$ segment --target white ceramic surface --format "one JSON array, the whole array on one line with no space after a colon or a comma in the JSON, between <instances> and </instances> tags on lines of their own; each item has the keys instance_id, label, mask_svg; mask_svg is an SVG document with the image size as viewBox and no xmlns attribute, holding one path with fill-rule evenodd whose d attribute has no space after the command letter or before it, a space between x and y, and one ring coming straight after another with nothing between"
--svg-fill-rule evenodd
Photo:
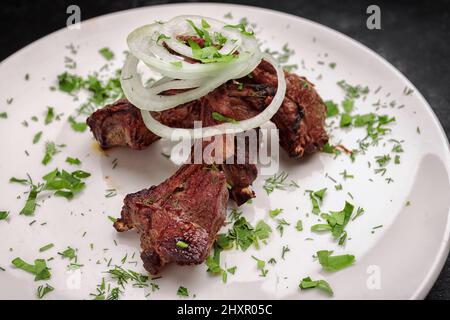
<instances>
[{"instance_id":1,"label":"white ceramic surface","mask_svg":"<svg viewBox=\"0 0 450 320\"><path fill-rule=\"evenodd\" d=\"M31 275L16 269L10 263L13 258L20 257L30 262L39 257L56 258L48 263L52 270L52 280L46 281L56 289L46 299L88 299L108 269L105 260L118 264L126 253L130 258L135 251L137 264L124 264L134 270L144 272L138 254L140 241L134 232L116 234L107 216L119 216L123 197L128 193L160 182L172 174L177 167L161 155L162 141L142 152L118 149L102 153L97 150L90 132L78 133L71 129L66 119L80 104L66 94L48 89L64 69L64 56L71 56L66 46L71 43L78 46L76 73L85 75L101 68L105 61L98 53L99 48L108 47L116 53L115 68L120 67L126 47L125 38L130 31L140 25L182 14L200 14L225 20L224 15L231 11L234 22L245 16L256 24L259 38L264 40L263 47L279 50L286 43L297 52L290 62L300 65L298 72L315 83L318 91L324 99L343 100L343 92L335 83L340 80L369 86L371 91L366 100L357 100L355 113L367 113L375 110L373 103L396 101L396 108L388 107L377 112L396 116L397 122L380 145L357 157L353 164L345 154L335 159L327 154L317 154L302 161L291 160L282 153L280 169L289 173L289 178L298 182L300 189L273 192L269 197L262 188L265 177L259 177L254 186L257 196L253 204L243 206L245 216L252 224L263 218L274 228L269 244L258 250L252 248L245 252L233 250L222 253L222 264L238 267L235 275L229 275L227 285L206 273L206 265L194 267L169 266L158 281L161 290L149 295L148 299L175 299L178 286L184 286L199 299L305 299L328 298L317 290L299 291L298 284L301 278L308 276L327 280L333 288L337 299L417 299L424 298L438 276L449 250L449 215L450 197L449 169L450 160L448 142L438 121L426 101L408 80L387 62L369 49L341 34L319 24L297 17L273 11L243 6L212 4L177 4L136 9L107 15L83 22L80 30L60 30L24 48L0 64L0 112L6 111L9 119L0 119L0 210L10 210L10 219L0 222L0 266L7 270L0 272L0 298L35 298L36 287L46 282L34 282ZM18 214L25 200L17 198L27 187L8 183L10 176L24 177L26 172L37 180L55 167L71 169L64 161L67 156L79 157L83 162L81 169L93 173L83 193L70 202L60 198L42 199L34 217L25 217ZM322 206L322 210L341 210L346 199L366 210L364 215L349 223L347 229L350 239L344 247L338 246L328 233L320 234L309 232L310 225L317 223L317 216L310 214L311 204L305 190L316 190L328 187L328 193ZM354 254L357 261L355 265L336 273L325 273L312 255L321 249ZM391 138L405 141L400 165L389 164L386 176L375 175L373 168L368 168L367 161L375 165L374 157L391 152L392 144L386 141ZM349 147L356 147L356 140L364 136L363 129L333 130L332 142L340 142ZM56 254L68 247L78 248L78 262L84 265L77 276L66 270L67 261ZM45 140L68 144L48 166L41 165ZM281 237L275 229L275 222L268 216L268 209L284 208L280 216L291 223ZM261 278L251 255L267 261L273 256L279 263L269 267L267 278ZM57 113L64 113L63 119L44 127L42 119L47 106L54 106ZM149 290L128 287L123 298L145 298ZM327 174L343 184L344 191L336 191ZM35 145L31 143L34 133L44 130L41 142ZM105 189L116 188L118 196L105 199ZM51 241L56 247L41 254L38 249ZM345 181L340 174L345 169L356 176ZM303 221L304 231L298 232L294 227L298 218ZM290 245L284 261L280 256L283 245ZM403 93L405 86L415 91L410 96ZM118 167L113 170L111 163L117 157ZM33 115L39 116L39 122L29 121ZM336 62L335 70L328 66L329 62ZM11 96L14 100L9 106L5 101ZM24 119L30 124L26 129L21 123ZM387 184L386 177L391 177L395 182ZM30 81L23 80L26 73L30 75ZM383 226L372 233L372 227ZM374 92L381 85L380 92Z\"/></svg>"}]
</instances>

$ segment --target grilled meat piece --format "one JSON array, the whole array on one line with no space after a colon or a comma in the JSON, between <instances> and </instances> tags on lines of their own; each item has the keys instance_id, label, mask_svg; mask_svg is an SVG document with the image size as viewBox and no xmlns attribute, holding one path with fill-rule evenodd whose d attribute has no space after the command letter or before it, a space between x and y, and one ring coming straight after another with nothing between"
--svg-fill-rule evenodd
<instances>
[{"instance_id":1,"label":"grilled meat piece","mask_svg":"<svg viewBox=\"0 0 450 320\"><path fill-rule=\"evenodd\" d=\"M134 106L126 99L120 99L114 103L96 111L87 119L87 123L96 139L102 148L120 147L121 146L139 150L145 149L151 144L161 138L148 130L144 123L139 109ZM159 121L167 125L182 128L190 128L195 120L199 120L200 109L200 105L198 101L194 101L166 111L153 113L153 116Z\"/></svg>"},{"instance_id":2,"label":"grilled meat piece","mask_svg":"<svg viewBox=\"0 0 450 320\"><path fill-rule=\"evenodd\" d=\"M126 196L120 218L113 224L117 231L122 232L135 228L141 234L141 256L146 270L153 274L158 273L161 268L168 263L172 262L182 265L189 265L200 264L206 259L215 240L217 233L223 224L226 217L226 209L228 198L228 192L224 173L216 170L214 166L195 165L184 165L171 177L159 185Z\"/></svg>"},{"instance_id":3,"label":"grilled meat piece","mask_svg":"<svg viewBox=\"0 0 450 320\"><path fill-rule=\"evenodd\" d=\"M245 120L255 116L259 113L258 108L264 104L264 100L273 92L264 86L258 85L250 85L245 88L239 88L238 83L230 82L222 86L202 98L202 122L203 126L211 126L221 123L213 118L212 113L216 112L222 115L238 121ZM249 154L249 147L247 143L245 150L245 160L243 164L238 164L237 157L237 145L235 139L234 150L226 150L222 153L233 158L232 164L226 164L225 160L220 167L226 175L229 186L230 196L236 203L239 206L245 203L250 199L255 197L255 193L250 187L253 182L257 177L258 171L255 164L250 163ZM216 136L211 139L224 139L223 145L226 146L225 136ZM228 158L225 155L224 159ZM258 93L252 95L251 93Z\"/></svg>"},{"instance_id":4,"label":"grilled meat piece","mask_svg":"<svg viewBox=\"0 0 450 320\"><path fill-rule=\"evenodd\" d=\"M328 141L328 136L325 130L324 126L326 115L326 107L321 98L313 87L315 86L305 78L292 73L285 72L285 76L287 88L285 98L280 108L271 120L273 121L280 131L280 144L288 153L292 157L300 157L306 154L310 154L322 148ZM253 71L249 82L257 83L277 87L277 77L274 68L267 61L262 61L258 67Z\"/></svg>"},{"instance_id":5,"label":"grilled meat piece","mask_svg":"<svg viewBox=\"0 0 450 320\"><path fill-rule=\"evenodd\" d=\"M172 127L193 128L193 120L200 120L204 122L213 123L212 112L217 112L225 116L238 120L243 120L254 116L262 111L270 102L276 91L277 79L275 71L269 63L262 61L258 67L252 72L251 76L239 80L245 85L238 85L232 81L225 84L200 99L167 111L152 114L161 122ZM298 157L315 152L328 142L328 137L324 127L324 123L326 116L326 107L322 100L315 90L314 85L305 78L286 72L287 92L283 103L272 119L280 131L280 144L288 153L292 157ZM113 107L124 102L120 100L115 104L104 108L96 112L88 119L88 123L96 138L104 148L121 145L139 149L144 148L156 140L153 134L137 136L135 135L146 130L140 115L126 108L120 112ZM117 112L117 116L103 123L104 119L111 116ZM205 105L211 106L210 111L205 111ZM129 119L124 110L129 110L129 117L136 120Z\"/></svg>"},{"instance_id":6,"label":"grilled meat piece","mask_svg":"<svg viewBox=\"0 0 450 320\"><path fill-rule=\"evenodd\" d=\"M87 123L91 130L95 138L99 143L102 148L107 148L119 146L125 146L139 150L144 149L160 138L148 130L143 122L140 111L125 99L120 99L114 103L96 111L87 119Z\"/></svg>"}]
</instances>

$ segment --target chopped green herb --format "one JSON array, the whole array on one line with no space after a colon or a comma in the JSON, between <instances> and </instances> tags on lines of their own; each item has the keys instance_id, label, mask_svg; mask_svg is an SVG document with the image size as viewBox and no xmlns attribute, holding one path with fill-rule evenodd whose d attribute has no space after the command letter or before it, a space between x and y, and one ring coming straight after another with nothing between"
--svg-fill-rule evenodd
<instances>
[{"instance_id":1,"label":"chopped green herb","mask_svg":"<svg viewBox=\"0 0 450 320\"><path fill-rule=\"evenodd\" d=\"M332 227L328 224L316 224L311 226L311 231L315 232L330 231L332 230Z\"/></svg>"},{"instance_id":2,"label":"chopped green herb","mask_svg":"<svg viewBox=\"0 0 450 320\"><path fill-rule=\"evenodd\" d=\"M67 249L60 253L60 252L57 253L63 257L61 258L68 258L70 260L76 259L77 258L75 249L68 247Z\"/></svg>"},{"instance_id":3,"label":"chopped green herb","mask_svg":"<svg viewBox=\"0 0 450 320\"><path fill-rule=\"evenodd\" d=\"M368 125L372 125L376 120L376 115L372 113L368 113L370 114L356 115L355 114L354 121L354 126L357 127L362 127Z\"/></svg>"},{"instance_id":4,"label":"chopped green herb","mask_svg":"<svg viewBox=\"0 0 450 320\"><path fill-rule=\"evenodd\" d=\"M345 91L347 100L348 99L355 99L368 94L369 93L369 89L367 86L363 87L359 85L355 86L353 86L345 82L347 81L343 80L342 80L337 83L339 87L340 87Z\"/></svg>"},{"instance_id":5,"label":"chopped green herb","mask_svg":"<svg viewBox=\"0 0 450 320\"><path fill-rule=\"evenodd\" d=\"M109 48L105 47L101 49L100 48L99 52L105 59L109 61L110 60L112 60L114 58L114 54Z\"/></svg>"},{"instance_id":6,"label":"chopped green herb","mask_svg":"<svg viewBox=\"0 0 450 320\"><path fill-rule=\"evenodd\" d=\"M168 40L171 38L169 37L164 34L160 34L157 39L156 41L157 43L162 40Z\"/></svg>"},{"instance_id":7,"label":"chopped green herb","mask_svg":"<svg viewBox=\"0 0 450 320\"><path fill-rule=\"evenodd\" d=\"M22 270L32 274L35 275L35 281L43 280L47 280L50 279L51 275L48 268L47 269L46 261L42 259L37 259L34 261L34 265L29 264L24 261L20 258L16 257L12 262L13 265L18 268Z\"/></svg>"},{"instance_id":8,"label":"chopped green herb","mask_svg":"<svg viewBox=\"0 0 450 320\"><path fill-rule=\"evenodd\" d=\"M246 24L242 23L240 23L236 25L226 25L225 28L232 28L237 29L244 35L249 36L253 36L254 34L254 32L252 31L247 31L246 28Z\"/></svg>"},{"instance_id":9,"label":"chopped green herb","mask_svg":"<svg viewBox=\"0 0 450 320\"><path fill-rule=\"evenodd\" d=\"M177 291L177 295L179 296L188 297L189 295L188 289L182 286L180 286Z\"/></svg>"},{"instance_id":10,"label":"chopped green herb","mask_svg":"<svg viewBox=\"0 0 450 320\"><path fill-rule=\"evenodd\" d=\"M264 240L269 238L272 231L271 227L262 220L260 220L257 224L255 228L255 236L260 240Z\"/></svg>"},{"instance_id":11,"label":"chopped green herb","mask_svg":"<svg viewBox=\"0 0 450 320\"><path fill-rule=\"evenodd\" d=\"M54 121L55 116L54 109L53 107L47 107L47 110L44 122L46 126L47 125Z\"/></svg>"},{"instance_id":12,"label":"chopped green herb","mask_svg":"<svg viewBox=\"0 0 450 320\"><path fill-rule=\"evenodd\" d=\"M353 179L354 177L354 175L348 173L347 170L345 170L339 174L343 176L344 180L349 179Z\"/></svg>"},{"instance_id":13,"label":"chopped green herb","mask_svg":"<svg viewBox=\"0 0 450 320\"><path fill-rule=\"evenodd\" d=\"M96 74L90 75L85 79L76 75L65 73L59 75L58 78L59 89L70 94L73 94L83 88L91 93L87 102L82 104L78 110L78 114L83 114L90 115L96 108L96 106L103 105L107 102L115 100L123 96L123 92L120 83L120 71L116 72L117 76L109 79L104 83L99 80Z\"/></svg>"},{"instance_id":14,"label":"chopped green herb","mask_svg":"<svg viewBox=\"0 0 450 320\"><path fill-rule=\"evenodd\" d=\"M75 270L79 269L85 265L74 263L70 263L67 267L68 270Z\"/></svg>"},{"instance_id":15,"label":"chopped green herb","mask_svg":"<svg viewBox=\"0 0 450 320\"><path fill-rule=\"evenodd\" d=\"M352 222L353 221L358 217L364 214L364 210L365 212L364 208L358 207L356 215L352 218Z\"/></svg>"},{"instance_id":16,"label":"chopped green herb","mask_svg":"<svg viewBox=\"0 0 450 320\"><path fill-rule=\"evenodd\" d=\"M322 214L322 217L327 220L328 224L317 224L311 227L311 231L330 231L335 239L337 239L343 236L342 245L345 240L346 236L344 233L344 230L350 219L354 209L354 206L348 202L346 202L343 210L339 211L331 211L330 214Z\"/></svg>"},{"instance_id":17,"label":"chopped green herb","mask_svg":"<svg viewBox=\"0 0 450 320\"><path fill-rule=\"evenodd\" d=\"M414 91L413 89L406 87L405 87L403 92L405 96L406 95L407 96L411 95Z\"/></svg>"},{"instance_id":18,"label":"chopped green herb","mask_svg":"<svg viewBox=\"0 0 450 320\"><path fill-rule=\"evenodd\" d=\"M324 102L327 108L327 117L332 117L339 114L339 110L337 104L330 100Z\"/></svg>"},{"instance_id":19,"label":"chopped green herb","mask_svg":"<svg viewBox=\"0 0 450 320\"><path fill-rule=\"evenodd\" d=\"M94 293L89 294L94 297L93 300L105 300L106 287L104 278L102 278L102 281L99 286L98 284L96 289L97 291L97 293L93 294Z\"/></svg>"},{"instance_id":20,"label":"chopped green herb","mask_svg":"<svg viewBox=\"0 0 450 320\"><path fill-rule=\"evenodd\" d=\"M252 258L256 261L257 265L257 269L261 271L260 277L265 277L267 275L268 271L268 270L263 268L265 268L265 261L261 260L256 257L252 255Z\"/></svg>"},{"instance_id":21,"label":"chopped green herb","mask_svg":"<svg viewBox=\"0 0 450 320\"><path fill-rule=\"evenodd\" d=\"M119 266L114 266L114 268L107 271L107 273L111 276L113 280L117 281L117 283L120 287L124 288L129 281L133 281L133 287L143 288L148 286L147 282L149 278L147 276L131 270L130 269L126 270Z\"/></svg>"},{"instance_id":22,"label":"chopped green herb","mask_svg":"<svg viewBox=\"0 0 450 320\"><path fill-rule=\"evenodd\" d=\"M328 142L323 146L321 151L325 153L333 154L337 155L341 153L340 152L336 147L332 145Z\"/></svg>"},{"instance_id":23,"label":"chopped green herb","mask_svg":"<svg viewBox=\"0 0 450 320\"><path fill-rule=\"evenodd\" d=\"M189 247L189 246L186 242L179 240L181 241L177 241L176 244L176 245L178 248L185 249Z\"/></svg>"},{"instance_id":24,"label":"chopped green herb","mask_svg":"<svg viewBox=\"0 0 450 320\"><path fill-rule=\"evenodd\" d=\"M301 220L298 220L296 224L296 227L295 227L299 232L303 231L303 225Z\"/></svg>"},{"instance_id":25,"label":"chopped green herb","mask_svg":"<svg viewBox=\"0 0 450 320\"><path fill-rule=\"evenodd\" d=\"M53 142L48 141L45 145L45 153L44 157L42 161L42 164L46 165L52 160L53 156L60 152L55 143Z\"/></svg>"},{"instance_id":26,"label":"chopped green herb","mask_svg":"<svg viewBox=\"0 0 450 320\"><path fill-rule=\"evenodd\" d=\"M380 167L384 167L385 166L390 162L391 158L389 155L385 155L381 156L377 156L375 157L376 161Z\"/></svg>"},{"instance_id":27,"label":"chopped green herb","mask_svg":"<svg viewBox=\"0 0 450 320\"><path fill-rule=\"evenodd\" d=\"M250 224L243 216L234 223L232 227L229 231L228 238L236 241L236 246L242 250L242 251L246 251L255 241L255 236L253 227Z\"/></svg>"},{"instance_id":28,"label":"chopped green herb","mask_svg":"<svg viewBox=\"0 0 450 320\"><path fill-rule=\"evenodd\" d=\"M1 112L0 114L0 118L4 119L8 119L6 118L8 117L6 112Z\"/></svg>"},{"instance_id":29,"label":"chopped green herb","mask_svg":"<svg viewBox=\"0 0 450 320\"><path fill-rule=\"evenodd\" d=\"M284 231L284 227L290 225L290 223L289 223L284 219L277 219L277 226L276 228L279 232L281 237L282 236L283 236Z\"/></svg>"},{"instance_id":30,"label":"chopped green herb","mask_svg":"<svg viewBox=\"0 0 450 320\"><path fill-rule=\"evenodd\" d=\"M309 277L307 277L302 279L299 285L299 287L303 290L313 288L317 288L325 292L329 295L331 296L333 295L333 291L331 287L327 281L323 280L313 280Z\"/></svg>"},{"instance_id":31,"label":"chopped green herb","mask_svg":"<svg viewBox=\"0 0 450 320\"><path fill-rule=\"evenodd\" d=\"M272 193L275 189L284 190L287 185L285 183L286 178L287 180L288 174L283 171L284 172L278 173L280 174L275 174L271 177L266 179L264 183L263 188L266 192L268 194Z\"/></svg>"},{"instance_id":32,"label":"chopped green herb","mask_svg":"<svg viewBox=\"0 0 450 320\"><path fill-rule=\"evenodd\" d=\"M392 148L392 152L399 153L405 152L404 151L402 147L401 144L397 144Z\"/></svg>"},{"instance_id":33,"label":"chopped green herb","mask_svg":"<svg viewBox=\"0 0 450 320\"><path fill-rule=\"evenodd\" d=\"M310 192L310 197L312 204L313 208L312 209L312 213L317 214L321 213L320 212L319 200L321 203L327 190L327 188L323 188L323 189L314 192Z\"/></svg>"},{"instance_id":34,"label":"chopped green herb","mask_svg":"<svg viewBox=\"0 0 450 320\"><path fill-rule=\"evenodd\" d=\"M82 87L83 81L81 77L64 72L63 74L59 75L58 76L58 80L59 90L69 93L71 93L78 90Z\"/></svg>"},{"instance_id":35,"label":"chopped green herb","mask_svg":"<svg viewBox=\"0 0 450 320\"><path fill-rule=\"evenodd\" d=\"M377 168L379 169L375 169L374 172L377 174L382 174L380 175L384 176L387 170L386 168Z\"/></svg>"},{"instance_id":36,"label":"chopped green herb","mask_svg":"<svg viewBox=\"0 0 450 320\"><path fill-rule=\"evenodd\" d=\"M37 196L41 191L42 189L42 185L31 185L31 188L27 199L25 205L20 212L21 215L30 216L34 214L36 208L36 204Z\"/></svg>"},{"instance_id":37,"label":"chopped green herb","mask_svg":"<svg viewBox=\"0 0 450 320\"><path fill-rule=\"evenodd\" d=\"M44 246L39 249L39 252L43 252L48 250L54 247L54 245L55 244L52 243L48 244Z\"/></svg>"},{"instance_id":38,"label":"chopped green herb","mask_svg":"<svg viewBox=\"0 0 450 320\"><path fill-rule=\"evenodd\" d=\"M0 220L6 220L8 218L9 214L9 212L5 211L0 211Z\"/></svg>"},{"instance_id":39,"label":"chopped green herb","mask_svg":"<svg viewBox=\"0 0 450 320\"><path fill-rule=\"evenodd\" d=\"M282 247L282 254L281 256L284 261L285 257L286 253L290 251L289 247L286 245Z\"/></svg>"},{"instance_id":40,"label":"chopped green herb","mask_svg":"<svg viewBox=\"0 0 450 320\"><path fill-rule=\"evenodd\" d=\"M205 47L207 47L211 45L212 44L211 41L209 33L206 29L201 29L196 26L191 19L186 19L187 23L192 27L199 37L205 40Z\"/></svg>"},{"instance_id":41,"label":"chopped green herb","mask_svg":"<svg viewBox=\"0 0 450 320\"><path fill-rule=\"evenodd\" d=\"M229 268L228 267L227 272L234 275L237 269L237 268L235 265L234 267Z\"/></svg>"},{"instance_id":42,"label":"chopped green herb","mask_svg":"<svg viewBox=\"0 0 450 320\"><path fill-rule=\"evenodd\" d=\"M340 123L340 127L347 127L351 125L352 121L352 117L348 114L345 113L341 115Z\"/></svg>"},{"instance_id":43,"label":"chopped green herb","mask_svg":"<svg viewBox=\"0 0 450 320\"><path fill-rule=\"evenodd\" d=\"M204 19L202 19L201 22L202 28L206 29L210 28L210 26L206 20Z\"/></svg>"},{"instance_id":44,"label":"chopped green herb","mask_svg":"<svg viewBox=\"0 0 450 320\"><path fill-rule=\"evenodd\" d=\"M70 116L68 119L68 121L70 124L72 129L77 132L84 132L87 128L87 124L84 122L77 122L74 117Z\"/></svg>"},{"instance_id":45,"label":"chopped green herb","mask_svg":"<svg viewBox=\"0 0 450 320\"><path fill-rule=\"evenodd\" d=\"M354 101L350 99L345 99L342 103L343 108L346 113L349 114L351 113L354 107Z\"/></svg>"},{"instance_id":46,"label":"chopped green herb","mask_svg":"<svg viewBox=\"0 0 450 320\"><path fill-rule=\"evenodd\" d=\"M71 173L72 176L76 178L83 179L90 177L91 175L90 173L80 170L76 170Z\"/></svg>"},{"instance_id":47,"label":"chopped green herb","mask_svg":"<svg viewBox=\"0 0 450 320\"><path fill-rule=\"evenodd\" d=\"M41 131L40 131L34 135L33 140L33 144L35 144L39 142L41 138L43 132Z\"/></svg>"},{"instance_id":48,"label":"chopped green herb","mask_svg":"<svg viewBox=\"0 0 450 320\"><path fill-rule=\"evenodd\" d=\"M90 176L90 174L81 170L77 170L71 173L64 170L59 171L57 168L43 177L45 184L44 188L47 190L53 190L55 191L54 195L64 197L69 200L84 189L85 183L80 179L84 179Z\"/></svg>"},{"instance_id":49,"label":"chopped green herb","mask_svg":"<svg viewBox=\"0 0 450 320\"><path fill-rule=\"evenodd\" d=\"M322 188L324 189L321 189L313 193L314 196L321 201L323 201L324 196L327 190L327 188Z\"/></svg>"},{"instance_id":50,"label":"chopped green herb","mask_svg":"<svg viewBox=\"0 0 450 320\"><path fill-rule=\"evenodd\" d=\"M216 112L212 112L212 116L214 120L222 122L227 122L236 124L240 122L232 118L228 117Z\"/></svg>"},{"instance_id":51,"label":"chopped green herb","mask_svg":"<svg viewBox=\"0 0 450 320\"><path fill-rule=\"evenodd\" d=\"M214 245L214 253L213 255L208 257L205 262L208 268L207 271L208 272L212 274L221 274L225 271L220 267L220 254L222 250L222 249L216 242Z\"/></svg>"},{"instance_id":52,"label":"chopped green herb","mask_svg":"<svg viewBox=\"0 0 450 320\"><path fill-rule=\"evenodd\" d=\"M42 299L45 295L53 291L54 289L53 287L47 284L46 283L45 287L41 285L41 286L38 287L37 291L37 295L38 299Z\"/></svg>"},{"instance_id":53,"label":"chopped green herb","mask_svg":"<svg viewBox=\"0 0 450 320\"><path fill-rule=\"evenodd\" d=\"M269 210L269 215L271 218L275 218L277 216L284 211L282 210L284 209L278 208L277 209Z\"/></svg>"},{"instance_id":54,"label":"chopped green herb","mask_svg":"<svg viewBox=\"0 0 450 320\"><path fill-rule=\"evenodd\" d=\"M116 189L107 189L106 192L105 197L107 198L111 198L117 195Z\"/></svg>"},{"instance_id":55,"label":"chopped green herb","mask_svg":"<svg viewBox=\"0 0 450 320\"><path fill-rule=\"evenodd\" d=\"M292 72L298 68L298 65L296 64L292 64L288 65L283 65L283 69L288 72ZM309 86L307 82L304 82L303 86L306 87L308 87Z\"/></svg>"},{"instance_id":56,"label":"chopped green herb","mask_svg":"<svg viewBox=\"0 0 450 320\"><path fill-rule=\"evenodd\" d=\"M81 161L77 158L67 157L65 161L66 162L72 165L81 165Z\"/></svg>"}]
</instances>

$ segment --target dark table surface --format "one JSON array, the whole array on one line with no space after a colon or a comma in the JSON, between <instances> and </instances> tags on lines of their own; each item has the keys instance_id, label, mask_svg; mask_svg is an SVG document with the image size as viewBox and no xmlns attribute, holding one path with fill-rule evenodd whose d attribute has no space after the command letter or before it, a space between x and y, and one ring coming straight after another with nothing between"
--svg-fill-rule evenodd
<instances>
[{"instance_id":1,"label":"dark table surface","mask_svg":"<svg viewBox=\"0 0 450 320\"><path fill-rule=\"evenodd\" d=\"M305 0L224 1L220 2L231 2L269 8L297 15L321 23L339 31L361 42L378 53L400 70L422 93L437 115L448 137L450 134L450 71L449 65L450 43L450 0L432 1L412 1L408 0L386 1L317 0L313 1ZM0 39L0 60L4 59L29 43L65 26L67 5L76 4L81 8L82 20L108 13L140 6L177 2L181 1L100 0L92 1L21 1L2 2L1 9L0 28L2 32ZM437 281L428 295L427 299L450 299L450 259L448 259ZM380 5L382 30L371 30L366 29L366 7L371 4Z\"/></svg>"}]
</instances>

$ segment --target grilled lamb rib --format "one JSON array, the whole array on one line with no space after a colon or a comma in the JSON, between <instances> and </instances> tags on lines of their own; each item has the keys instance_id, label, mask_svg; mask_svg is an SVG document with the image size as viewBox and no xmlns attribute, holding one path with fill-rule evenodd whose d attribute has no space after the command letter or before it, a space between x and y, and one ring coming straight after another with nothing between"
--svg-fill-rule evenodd
<instances>
[{"instance_id":1,"label":"grilled lamb rib","mask_svg":"<svg viewBox=\"0 0 450 320\"><path fill-rule=\"evenodd\" d=\"M275 71L271 65L263 60L250 76L240 80L245 86L238 85L232 81L225 84L200 99L163 112L154 112L153 116L164 124L174 127L187 128L192 128L195 120L211 120L211 112L204 114L203 108L207 102L213 111L237 120L247 119L261 112L270 102L276 91L277 79ZM328 137L324 127L324 123L326 116L326 107L312 84L306 78L286 72L287 91L282 105L272 119L280 131L280 144L288 153L292 157L298 157L315 152L328 142ZM119 146L126 146L136 149L143 149L158 139L154 134L148 132L137 109L124 98L113 104L105 107L93 113L88 119L88 123L95 137L104 148Z\"/></svg>"},{"instance_id":2,"label":"grilled lamb rib","mask_svg":"<svg viewBox=\"0 0 450 320\"><path fill-rule=\"evenodd\" d=\"M226 180L224 173L216 170L214 166L195 164L193 165L182 165L174 175L159 185L126 196L120 218L113 224L117 231L122 232L135 228L141 234L141 256L146 270L154 275L166 264L172 262L182 265L190 265L202 263L208 255L218 232L225 220L228 195Z\"/></svg>"},{"instance_id":3,"label":"grilled lamb rib","mask_svg":"<svg viewBox=\"0 0 450 320\"><path fill-rule=\"evenodd\" d=\"M301 157L305 154L311 154L322 148L328 141L328 136L324 127L327 110L325 105L313 85L305 78L289 72L285 72L286 86L286 92L284 100L280 108L273 118L271 119L280 131L279 133L281 146L286 150L291 157ZM253 71L250 78L250 82L268 85L276 88L277 84L277 78L275 70L268 62L262 61L258 67Z\"/></svg>"},{"instance_id":4,"label":"grilled lamb rib","mask_svg":"<svg viewBox=\"0 0 450 320\"><path fill-rule=\"evenodd\" d=\"M114 103L96 111L87 119L87 123L96 139L102 148L123 147L127 147L138 150L145 149L151 144L161 138L148 130L143 121L140 110L133 105L126 99L120 99ZM167 125L182 128L188 128L192 127L194 121L199 119L200 106L198 101L194 101L163 112L153 114L157 119Z\"/></svg>"}]
</instances>

